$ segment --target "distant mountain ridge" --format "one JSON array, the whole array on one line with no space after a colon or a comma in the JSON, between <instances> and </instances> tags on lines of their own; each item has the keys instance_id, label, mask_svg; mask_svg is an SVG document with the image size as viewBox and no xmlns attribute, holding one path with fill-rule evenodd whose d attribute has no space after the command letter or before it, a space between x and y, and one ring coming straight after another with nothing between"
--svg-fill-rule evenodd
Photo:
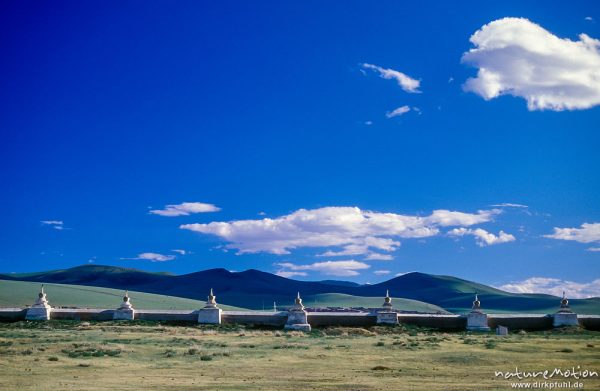
<instances>
[{"instance_id":1,"label":"distant mountain ridge","mask_svg":"<svg viewBox=\"0 0 600 391\"><path fill-rule=\"evenodd\" d=\"M209 289L213 288L219 302L234 306L256 309L271 308L274 302L280 305L289 305L298 291L305 297L334 293L365 297L383 297L388 288L392 297L398 297L420 301L438 306L452 312L463 312L469 310L475 293L479 293L483 308L491 312L542 312L549 313L557 310L559 303L559 297L542 294L518 294L506 292L486 285L449 276L434 275L416 272L408 273L378 284L364 285L328 280L316 282L294 280L253 269L240 272L231 272L222 268L210 269L182 275L173 275L166 273L156 273L120 267L97 265L84 265L68 269L34 273L18 274L0 274L0 279L94 286L109 288L137 290L136 291L204 300ZM574 310L580 313L600 314L600 298L574 300L570 301Z\"/></svg>"}]
</instances>

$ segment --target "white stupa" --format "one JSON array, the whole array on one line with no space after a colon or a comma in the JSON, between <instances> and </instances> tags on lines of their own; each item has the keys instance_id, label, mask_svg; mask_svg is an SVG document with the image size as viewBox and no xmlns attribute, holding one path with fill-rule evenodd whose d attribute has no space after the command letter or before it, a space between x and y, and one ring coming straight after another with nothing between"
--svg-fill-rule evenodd
<instances>
[{"instance_id":1,"label":"white stupa","mask_svg":"<svg viewBox=\"0 0 600 391\"><path fill-rule=\"evenodd\" d=\"M44 284L42 284L38 297L35 302L31 307L27 309L26 316L26 320L49 320L52 309L48 302L46 294L44 290Z\"/></svg>"},{"instance_id":2,"label":"white stupa","mask_svg":"<svg viewBox=\"0 0 600 391\"><path fill-rule=\"evenodd\" d=\"M135 316L135 311L130 301L130 298L126 289L123 299L120 306L113 314L113 320L133 320Z\"/></svg>"},{"instance_id":3,"label":"white stupa","mask_svg":"<svg viewBox=\"0 0 600 391\"><path fill-rule=\"evenodd\" d=\"M216 297L213 292L212 287L207 298L206 304L203 308L198 311L198 323L205 324L221 324L222 309L217 306Z\"/></svg>"},{"instance_id":4,"label":"white stupa","mask_svg":"<svg viewBox=\"0 0 600 391\"><path fill-rule=\"evenodd\" d=\"M311 327L307 319L307 313L304 306L299 291L295 300L294 305L290 308L288 312L288 317L284 329L288 330L311 331Z\"/></svg>"}]
</instances>

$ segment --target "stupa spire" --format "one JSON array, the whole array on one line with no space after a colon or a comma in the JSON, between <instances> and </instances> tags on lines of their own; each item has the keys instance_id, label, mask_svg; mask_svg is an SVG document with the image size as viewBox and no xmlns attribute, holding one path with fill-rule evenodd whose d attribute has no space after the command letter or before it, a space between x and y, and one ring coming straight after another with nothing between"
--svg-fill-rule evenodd
<instances>
[{"instance_id":1,"label":"stupa spire","mask_svg":"<svg viewBox=\"0 0 600 391\"><path fill-rule=\"evenodd\" d=\"M560 310L563 311L570 311L569 301L566 297L566 294L564 290L563 292L562 299L561 298L560 306Z\"/></svg>"},{"instance_id":2,"label":"stupa spire","mask_svg":"<svg viewBox=\"0 0 600 391\"><path fill-rule=\"evenodd\" d=\"M389 310L392 308L392 304L391 302L392 300L389 294L389 289L386 289L386 295L384 299L384 304L383 302L382 308Z\"/></svg>"},{"instance_id":3,"label":"stupa spire","mask_svg":"<svg viewBox=\"0 0 600 391\"><path fill-rule=\"evenodd\" d=\"M478 293L475 293L475 298L473 302L472 309L472 311L480 311L481 309L481 303L478 297Z\"/></svg>"},{"instance_id":4,"label":"stupa spire","mask_svg":"<svg viewBox=\"0 0 600 391\"><path fill-rule=\"evenodd\" d=\"M296 295L294 306L291 308L294 310L304 310L304 308L305 308L303 304L302 299L299 292L297 292L297 297Z\"/></svg>"},{"instance_id":5,"label":"stupa spire","mask_svg":"<svg viewBox=\"0 0 600 391\"><path fill-rule=\"evenodd\" d=\"M213 292L213 288L210 288L209 294L207 300L205 308L217 308L216 297Z\"/></svg>"}]
</instances>

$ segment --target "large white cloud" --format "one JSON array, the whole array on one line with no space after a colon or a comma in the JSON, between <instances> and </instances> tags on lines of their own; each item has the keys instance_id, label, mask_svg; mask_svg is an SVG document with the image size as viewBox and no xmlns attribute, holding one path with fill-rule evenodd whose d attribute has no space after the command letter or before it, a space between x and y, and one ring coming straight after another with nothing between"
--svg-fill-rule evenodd
<instances>
[{"instance_id":1,"label":"large white cloud","mask_svg":"<svg viewBox=\"0 0 600 391\"><path fill-rule=\"evenodd\" d=\"M554 227L554 234L545 235L545 237L550 238L564 240L570 240L579 242L583 243L587 243L600 242L600 223L583 223L580 228L562 228Z\"/></svg>"},{"instance_id":2,"label":"large white cloud","mask_svg":"<svg viewBox=\"0 0 600 391\"><path fill-rule=\"evenodd\" d=\"M299 271L316 271L326 275L339 276L355 276L361 274L356 270L362 270L370 268L370 265L365 263L353 260L345 260L343 261L330 261L318 262L310 264L300 265L288 262L280 263L276 265L285 269L280 271L279 270L278 274L286 273L287 275L295 275L289 273L297 272L294 274L296 275L302 275L297 273Z\"/></svg>"},{"instance_id":3,"label":"large white cloud","mask_svg":"<svg viewBox=\"0 0 600 391\"><path fill-rule=\"evenodd\" d=\"M580 228L564 228L554 227L554 233L543 236L553 239L576 241L582 243L600 243L600 223L583 223ZM587 250L594 252L600 251L597 247L592 247Z\"/></svg>"},{"instance_id":4,"label":"large white cloud","mask_svg":"<svg viewBox=\"0 0 600 391\"><path fill-rule=\"evenodd\" d=\"M399 71L393 69L385 68L371 64L365 63L361 65L365 69L373 70L379 74L381 78L395 80L398 84L405 92L412 93L420 93L419 89L420 81L412 78L409 76Z\"/></svg>"},{"instance_id":5,"label":"large white cloud","mask_svg":"<svg viewBox=\"0 0 600 391\"><path fill-rule=\"evenodd\" d=\"M221 210L220 208L212 204L197 202L184 202L184 203L173 205L166 205L164 209L156 210L152 210L148 213L159 215L162 216L171 217L182 216L199 213L216 212Z\"/></svg>"},{"instance_id":6,"label":"large white cloud","mask_svg":"<svg viewBox=\"0 0 600 391\"><path fill-rule=\"evenodd\" d=\"M463 87L467 91L472 91L487 100L506 94L524 98L529 110L563 110L586 109L600 104L600 41L583 34L575 41L558 37L540 26L524 18L503 18L485 25L471 36L470 41L475 47L463 54L462 61L479 68L477 77L468 79Z\"/></svg>"},{"instance_id":7,"label":"large white cloud","mask_svg":"<svg viewBox=\"0 0 600 391\"><path fill-rule=\"evenodd\" d=\"M439 233L439 227L450 226L469 226L480 223L491 221L500 210L482 210L474 214L444 210L437 210L425 217L365 211L355 207L325 207L311 210L303 209L274 219L268 218L256 220L242 220L226 222L213 222L206 224L183 224L180 228L202 233L215 235L228 242L226 248L237 249L239 254L265 252L275 254L289 254L291 250L304 247L341 247L339 251L330 250L321 255L329 256L370 255L372 260L378 255L372 251L392 252L400 246L398 239L431 237Z\"/></svg>"},{"instance_id":8,"label":"large white cloud","mask_svg":"<svg viewBox=\"0 0 600 391\"><path fill-rule=\"evenodd\" d=\"M515 241L515 237L511 234L506 233L503 231L501 231L496 235L485 230L480 228L473 229L461 228L456 228L448 232L449 236L461 236L470 235L475 237L475 240L478 246L483 247L488 245L492 245L511 242Z\"/></svg>"},{"instance_id":9,"label":"large white cloud","mask_svg":"<svg viewBox=\"0 0 600 391\"><path fill-rule=\"evenodd\" d=\"M512 282L498 287L498 289L516 293L543 293L558 296L562 296L562 292L565 291L567 296L571 298L579 298L600 297L600 278L588 283L581 283L553 278L537 277L533 277L522 281Z\"/></svg>"}]
</instances>

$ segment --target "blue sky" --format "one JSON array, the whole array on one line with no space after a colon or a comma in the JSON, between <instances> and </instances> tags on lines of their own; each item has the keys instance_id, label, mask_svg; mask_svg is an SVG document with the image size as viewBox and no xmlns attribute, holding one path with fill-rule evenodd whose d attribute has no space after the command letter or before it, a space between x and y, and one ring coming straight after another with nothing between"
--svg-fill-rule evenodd
<instances>
[{"instance_id":1,"label":"blue sky","mask_svg":"<svg viewBox=\"0 0 600 391\"><path fill-rule=\"evenodd\" d=\"M0 128L2 139L0 146L0 269L6 273L45 270L94 263L184 273L218 266L237 271L254 268L302 279L343 279L376 283L407 271L448 274L516 290L571 289L574 295L600 294L600 207L600 133L600 42L600 8L596 2L462 2L450 6L443 2L260 2L126 2L3 3L0 14ZM159 211L185 202L196 203L173 208L185 214Z\"/></svg>"}]
</instances>

